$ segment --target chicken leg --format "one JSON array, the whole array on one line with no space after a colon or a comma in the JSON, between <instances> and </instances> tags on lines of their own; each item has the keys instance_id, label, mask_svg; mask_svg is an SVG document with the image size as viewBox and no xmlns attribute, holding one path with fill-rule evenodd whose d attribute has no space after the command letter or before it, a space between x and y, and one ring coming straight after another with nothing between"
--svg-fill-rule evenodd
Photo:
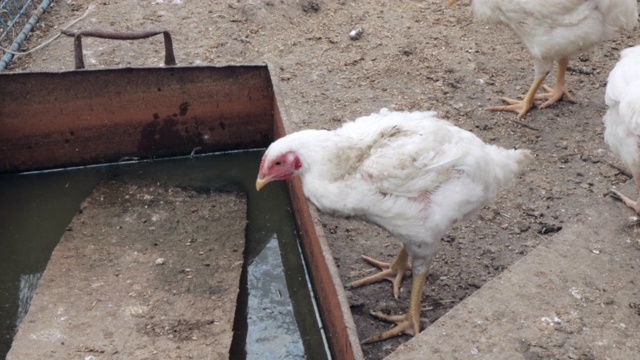
<instances>
[{"instance_id":1,"label":"chicken leg","mask_svg":"<svg viewBox=\"0 0 640 360\"><path fill-rule=\"evenodd\" d=\"M568 58L564 57L558 61L558 67L555 87L552 89L544 84L543 87L547 92L542 94L535 95L535 100L548 100L542 104L539 108L544 108L548 107L556 102L560 100L565 96L571 101L574 101L573 97L568 90L566 85L565 78L566 72L568 65Z\"/></svg>"},{"instance_id":2,"label":"chicken leg","mask_svg":"<svg viewBox=\"0 0 640 360\"><path fill-rule=\"evenodd\" d=\"M524 117L533 105L535 100L547 100L539 108L545 108L550 106L566 96L570 101L574 101L573 97L567 89L565 80L566 72L568 65L568 58L565 57L558 60L558 68L555 87L553 89L542 84L547 75L536 78L522 100L517 100L503 97L499 99L511 105L489 107L487 110L494 111L513 111L518 112L517 119L520 120ZM536 94L538 89L542 86L546 93L541 94Z\"/></svg>"},{"instance_id":3,"label":"chicken leg","mask_svg":"<svg viewBox=\"0 0 640 360\"><path fill-rule=\"evenodd\" d=\"M546 76L539 77L535 79L527 93L522 100L517 100L509 98L500 98L500 100L505 101L511 105L499 106L494 106L487 108L487 110L494 111L513 111L518 112L517 119L520 120L524 117L534 104L535 95L539 87L540 87Z\"/></svg>"},{"instance_id":4,"label":"chicken leg","mask_svg":"<svg viewBox=\"0 0 640 360\"><path fill-rule=\"evenodd\" d=\"M640 215L640 198L636 201L631 200L630 198L624 195L618 191L612 189L611 192L617 197L627 206L632 209L636 212L636 214ZM640 174L635 176L634 175L634 180L639 191L640 191Z\"/></svg>"},{"instance_id":5,"label":"chicken leg","mask_svg":"<svg viewBox=\"0 0 640 360\"><path fill-rule=\"evenodd\" d=\"M378 312L373 312L370 314L383 321L396 323L397 325L391 329L376 335L370 337L364 340L362 344L368 344L387 339L405 333L415 336L420 333L420 320L421 300L427 275L431 267L431 261L423 273L417 274L413 274L412 281L412 285L408 313L401 315L388 315Z\"/></svg>"},{"instance_id":6,"label":"chicken leg","mask_svg":"<svg viewBox=\"0 0 640 360\"><path fill-rule=\"evenodd\" d=\"M353 282L348 285L351 288L355 288L384 280L390 280L393 284L393 293L395 298L398 299L400 291L401 283L406 271L411 269L408 259L408 254L404 247L403 247L395 258L392 263L385 263L363 255L362 258L369 263L383 270L378 273Z\"/></svg>"},{"instance_id":7,"label":"chicken leg","mask_svg":"<svg viewBox=\"0 0 640 360\"><path fill-rule=\"evenodd\" d=\"M640 215L640 198L636 201L631 200L630 198L624 195L616 190L611 190L625 205L632 209L636 212L636 214Z\"/></svg>"}]
</instances>

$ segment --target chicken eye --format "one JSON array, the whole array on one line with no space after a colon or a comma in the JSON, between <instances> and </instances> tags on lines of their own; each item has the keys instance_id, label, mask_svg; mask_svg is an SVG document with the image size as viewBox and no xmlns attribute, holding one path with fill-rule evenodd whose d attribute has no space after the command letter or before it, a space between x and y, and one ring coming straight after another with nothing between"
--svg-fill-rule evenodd
<instances>
[{"instance_id":1,"label":"chicken eye","mask_svg":"<svg viewBox=\"0 0 640 360\"><path fill-rule=\"evenodd\" d=\"M277 166L278 166L282 165L282 161L277 161L273 164Z\"/></svg>"}]
</instances>

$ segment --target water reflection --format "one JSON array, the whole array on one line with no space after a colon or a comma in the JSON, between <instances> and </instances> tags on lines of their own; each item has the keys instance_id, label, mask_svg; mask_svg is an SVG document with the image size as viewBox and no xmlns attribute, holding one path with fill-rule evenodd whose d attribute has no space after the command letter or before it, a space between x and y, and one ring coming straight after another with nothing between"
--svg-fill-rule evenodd
<instances>
[{"instance_id":1,"label":"water reflection","mask_svg":"<svg viewBox=\"0 0 640 360\"><path fill-rule=\"evenodd\" d=\"M20 274L20 285L18 307L18 312L15 326L18 327L22 320L26 315L29 309L31 301L36 290L39 281L43 273L44 272L40 272L33 274Z\"/></svg>"},{"instance_id":2,"label":"water reflection","mask_svg":"<svg viewBox=\"0 0 640 360\"><path fill-rule=\"evenodd\" d=\"M247 283L249 290L247 312L247 338L246 353L247 359L304 359L305 355L301 336L294 315L291 301L286 285L285 274L281 266L274 266L274 264L282 264L277 236L274 234L259 255L253 259L247 270ZM279 329L275 333L274 329Z\"/></svg>"}]
</instances>

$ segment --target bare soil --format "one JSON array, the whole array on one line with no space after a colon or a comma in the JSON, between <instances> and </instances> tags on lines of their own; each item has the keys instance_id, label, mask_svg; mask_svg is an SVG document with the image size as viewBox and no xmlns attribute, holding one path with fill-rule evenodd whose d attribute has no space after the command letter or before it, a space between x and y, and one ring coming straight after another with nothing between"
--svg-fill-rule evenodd
<instances>
[{"instance_id":1,"label":"bare soil","mask_svg":"<svg viewBox=\"0 0 640 360\"><path fill-rule=\"evenodd\" d=\"M443 240L423 296L423 326L428 326L457 304L568 224L589 222L585 209L601 206L618 209L621 217L630 217L631 211L615 200L594 203L592 199L607 196L611 186L622 186L623 191L634 197L634 186L604 143L602 117L606 109L603 99L608 74L618 59L620 50L638 43L637 31L629 32L571 59L567 83L577 102L562 101L547 109L533 109L521 123L515 121L515 113L488 112L486 106L500 104L498 97L524 94L532 81L533 71L528 52L508 29L483 25L473 21L468 2L447 8L444 0L412 1L367 1L271 0L198 2L149 0L141 1L101 0L87 18L70 29L100 29L116 31L169 28L173 35L178 65L269 63L284 109L289 132L309 128L337 128L341 123L386 107L396 110L436 110L440 116L490 142L501 146L531 149L537 159L515 186L470 221L455 226ZM376 271L359 259L361 254L390 261L399 249L395 240L382 230L369 224L324 215L320 216L344 284ZM85 40L85 61L88 68L162 65L161 39L121 42L89 39ZM384 283L348 291L359 334L362 339L389 327L367 315L370 310L403 313L408 305L408 282L399 301L393 298L390 284ZM73 69L72 40L63 36L43 49L12 61L9 71L56 71ZM35 46L85 11L88 1L56 1L52 4L24 45L24 50ZM366 359L381 359L410 337L404 336L364 347ZM635 236L630 227L622 227L608 238L621 239ZM364 29L361 38L352 41L348 34L359 25ZM551 85L556 78L551 74L546 82Z\"/></svg>"}]
</instances>

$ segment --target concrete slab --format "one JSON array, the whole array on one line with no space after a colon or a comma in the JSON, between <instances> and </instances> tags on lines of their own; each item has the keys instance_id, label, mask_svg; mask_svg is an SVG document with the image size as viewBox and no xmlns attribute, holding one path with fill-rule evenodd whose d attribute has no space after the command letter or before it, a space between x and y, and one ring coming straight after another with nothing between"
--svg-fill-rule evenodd
<instances>
[{"instance_id":1,"label":"concrete slab","mask_svg":"<svg viewBox=\"0 0 640 360\"><path fill-rule=\"evenodd\" d=\"M101 358L142 359L158 358L167 359L227 359L233 333L232 328L242 266L246 220L246 200L241 194L201 193L147 183L116 181L104 181L83 204L80 213L74 218L53 254L33 299L30 310L20 326L7 359L97 359Z\"/></svg>"},{"instance_id":2,"label":"concrete slab","mask_svg":"<svg viewBox=\"0 0 640 360\"><path fill-rule=\"evenodd\" d=\"M566 224L563 230L548 243L543 244L457 306L416 337L401 346L385 359L392 360L425 358L433 359L640 359L640 291L639 287L640 253L633 224L629 222L630 211L621 204L614 204L611 199L594 197L594 209L608 209L603 214L588 209L590 222ZM628 236L623 238L610 238L609 234L621 233L621 227Z\"/></svg>"}]
</instances>

